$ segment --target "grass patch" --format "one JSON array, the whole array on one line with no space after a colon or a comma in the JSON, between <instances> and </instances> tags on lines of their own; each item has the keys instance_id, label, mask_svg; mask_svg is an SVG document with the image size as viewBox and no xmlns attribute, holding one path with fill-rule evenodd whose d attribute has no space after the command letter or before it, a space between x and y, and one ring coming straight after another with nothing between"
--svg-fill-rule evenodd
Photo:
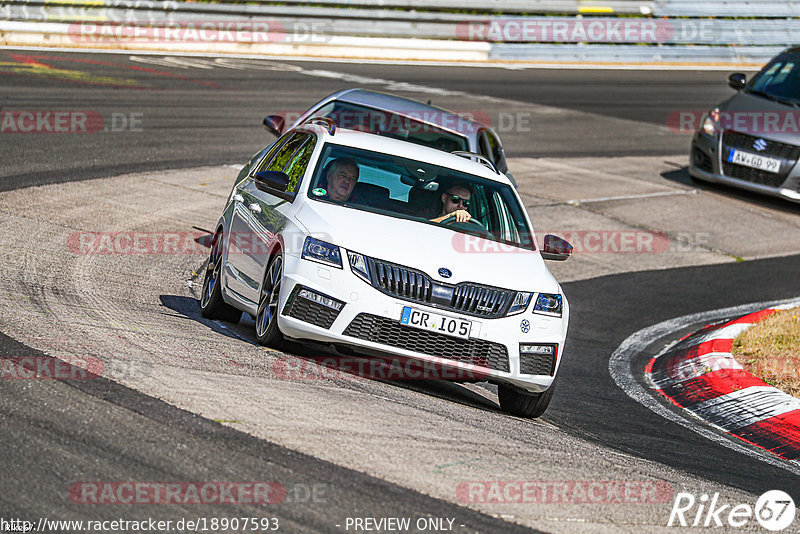
<instances>
[{"instance_id":1,"label":"grass patch","mask_svg":"<svg viewBox=\"0 0 800 534\"><path fill-rule=\"evenodd\" d=\"M771 385L795 397L800 397L800 307L789 310L778 311L739 335L733 342L733 356L746 370Z\"/></svg>"}]
</instances>

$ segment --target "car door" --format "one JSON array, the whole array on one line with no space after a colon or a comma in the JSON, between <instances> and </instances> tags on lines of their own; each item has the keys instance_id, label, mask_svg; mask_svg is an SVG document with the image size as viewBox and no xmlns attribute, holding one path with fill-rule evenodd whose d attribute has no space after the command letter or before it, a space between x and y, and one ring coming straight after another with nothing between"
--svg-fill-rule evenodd
<instances>
[{"instance_id":1,"label":"car door","mask_svg":"<svg viewBox=\"0 0 800 534\"><path fill-rule=\"evenodd\" d=\"M284 229L287 223L286 212L291 208L294 197L307 168L317 139L312 133L298 132L289 135L277 150L252 170L251 174L238 185L234 197L235 205L232 216L228 261L229 275L228 288L252 302L257 302L268 255L276 241L278 233ZM268 170L285 172L291 178L286 191L264 191L256 188L254 174Z\"/></svg>"}]
</instances>

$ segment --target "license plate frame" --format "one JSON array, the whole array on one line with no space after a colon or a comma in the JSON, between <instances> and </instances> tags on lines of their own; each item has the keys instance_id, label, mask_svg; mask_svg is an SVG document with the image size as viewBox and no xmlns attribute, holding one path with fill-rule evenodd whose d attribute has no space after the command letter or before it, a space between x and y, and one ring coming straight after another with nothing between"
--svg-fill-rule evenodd
<instances>
[{"instance_id":1,"label":"license plate frame","mask_svg":"<svg viewBox=\"0 0 800 534\"><path fill-rule=\"evenodd\" d=\"M399 321L401 325L425 331L437 333L460 339L468 339L473 330L473 321L436 312L432 312L409 306L403 306Z\"/></svg>"},{"instance_id":2,"label":"license plate frame","mask_svg":"<svg viewBox=\"0 0 800 534\"><path fill-rule=\"evenodd\" d=\"M731 149L728 158L728 162L777 174L780 172L781 163L780 159L773 158L750 153L735 149Z\"/></svg>"}]
</instances>

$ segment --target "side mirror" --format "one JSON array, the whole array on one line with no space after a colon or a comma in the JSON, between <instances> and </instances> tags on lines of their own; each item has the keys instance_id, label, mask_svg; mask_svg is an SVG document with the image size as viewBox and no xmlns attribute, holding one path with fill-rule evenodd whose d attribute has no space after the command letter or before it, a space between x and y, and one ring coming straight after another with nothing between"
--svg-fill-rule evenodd
<instances>
[{"instance_id":1,"label":"side mirror","mask_svg":"<svg viewBox=\"0 0 800 534\"><path fill-rule=\"evenodd\" d=\"M729 86L737 91L741 91L745 87L746 83L746 75L742 73L734 73L729 76L728 81Z\"/></svg>"},{"instance_id":2,"label":"side mirror","mask_svg":"<svg viewBox=\"0 0 800 534\"><path fill-rule=\"evenodd\" d=\"M278 137L282 135L285 125L285 120L283 116L277 115L271 115L264 118L263 123L264 128L271 133Z\"/></svg>"},{"instance_id":3,"label":"side mirror","mask_svg":"<svg viewBox=\"0 0 800 534\"><path fill-rule=\"evenodd\" d=\"M565 261L572 255L573 248L566 240L551 234L544 235L544 243L541 252L542 258L546 260Z\"/></svg>"},{"instance_id":4,"label":"side mirror","mask_svg":"<svg viewBox=\"0 0 800 534\"><path fill-rule=\"evenodd\" d=\"M290 181L288 175L280 171L262 171L255 174L254 179L256 188L262 191L270 193L281 192L286 192L288 186Z\"/></svg>"}]
</instances>

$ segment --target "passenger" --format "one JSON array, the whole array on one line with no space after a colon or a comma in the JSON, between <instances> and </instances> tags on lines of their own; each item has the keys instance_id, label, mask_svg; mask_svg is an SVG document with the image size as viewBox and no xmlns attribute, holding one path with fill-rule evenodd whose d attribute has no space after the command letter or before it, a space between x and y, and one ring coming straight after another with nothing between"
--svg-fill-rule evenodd
<instances>
[{"instance_id":1,"label":"passenger","mask_svg":"<svg viewBox=\"0 0 800 534\"><path fill-rule=\"evenodd\" d=\"M439 217L431 219L432 222L440 222L454 215L456 222L467 222L472 218L468 210L471 197L471 190L466 185L452 185L441 195L442 207Z\"/></svg>"},{"instance_id":2,"label":"passenger","mask_svg":"<svg viewBox=\"0 0 800 534\"><path fill-rule=\"evenodd\" d=\"M349 200L354 190L359 177L359 168L356 162L349 158L338 158L329 164L326 174L327 188L326 198L340 202L344 202Z\"/></svg>"}]
</instances>

